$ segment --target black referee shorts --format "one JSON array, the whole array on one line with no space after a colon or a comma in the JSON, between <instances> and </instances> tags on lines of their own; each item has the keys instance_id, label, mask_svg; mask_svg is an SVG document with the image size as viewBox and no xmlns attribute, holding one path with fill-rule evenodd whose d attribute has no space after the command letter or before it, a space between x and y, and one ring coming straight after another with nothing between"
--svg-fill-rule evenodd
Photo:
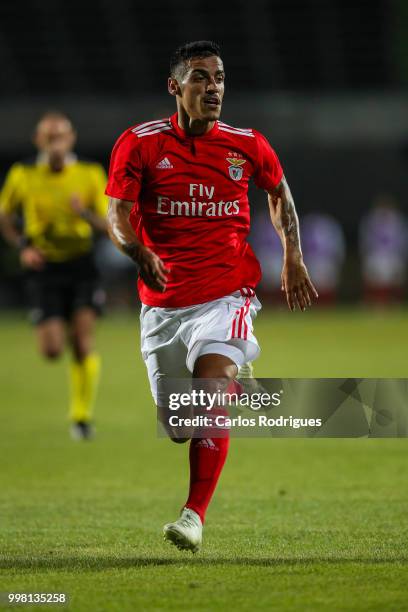
<instances>
[{"instance_id":1,"label":"black referee shorts","mask_svg":"<svg viewBox=\"0 0 408 612\"><path fill-rule=\"evenodd\" d=\"M100 316L105 300L105 295L101 286L98 272L91 254L60 263L47 262L44 268L38 271L30 270L27 274L26 285L30 319L33 324L37 325L51 318L60 318L69 321L74 313L81 308L90 307Z\"/></svg>"}]
</instances>

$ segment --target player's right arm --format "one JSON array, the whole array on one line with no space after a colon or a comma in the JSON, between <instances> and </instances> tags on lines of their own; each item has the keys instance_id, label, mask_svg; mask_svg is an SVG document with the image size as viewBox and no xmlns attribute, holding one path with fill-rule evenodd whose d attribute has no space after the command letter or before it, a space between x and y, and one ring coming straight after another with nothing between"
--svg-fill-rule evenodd
<instances>
[{"instance_id":1,"label":"player's right arm","mask_svg":"<svg viewBox=\"0 0 408 612\"><path fill-rule=\"evenodd\" d=\"M113 149L110 163L108 183L106 193L109 197L107 224L110 237L117 248L127 255L139 265L139 273L146 285L155 290L165 292L167 279L166 274L167 270L159 257L139 240L130 222L129 217L132 209L139 198L141 187L143 171L143 165L139 139L131 130L127 130L118 140Z\"/></svg>"},{"instance_id":2,"label":"player's right arm","mask_svg":"<svg viewBox=\"0 0 408 612\"><path fill-rule=\"evenodd\" d=\"M130 257L139 267L139 272L145 283L153 289L164 292L165 291L167 279L166 274L167 270L159 257L152 251L138 240L129 220L129 215L135 203L118 198L110 197L109 202L107 222L109 236L118 249Z\"/></svg>"},{"instance_id":3,"label":"player's right arm","mask_svg":"<svg viewBox=\"0 0 408 612\"><path fill-rule=\"evenodd\" d=\"M17 211L23 200L24 168L22 164L15 164L8 172L4 185L0 194L0 230L5 240L12 246L20 250L20 261L23 266L37 270L41 269L45 263L44 255L35 247L29 244L26 237L22 233L17 230L15 221Z\"/></svg>"}]
</instances>

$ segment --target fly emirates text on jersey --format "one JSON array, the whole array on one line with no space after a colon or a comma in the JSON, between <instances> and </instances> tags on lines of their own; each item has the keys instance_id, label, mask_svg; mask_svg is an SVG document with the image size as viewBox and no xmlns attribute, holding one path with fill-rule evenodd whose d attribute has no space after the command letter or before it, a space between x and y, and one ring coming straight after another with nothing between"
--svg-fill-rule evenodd
<instances>
[{"instance_id":1,"label":"fly emirates text on jersey","mask_svg":"<svg viewBox=\"0 0 408 612\"><path fill-rule=\"evenodd\" d=\"M239 200L227 201L221 200L217 202L214 201L215 187L198 184L189 184L189 195L192 200L186 201L174 201L165 196L158 196L157 201L157 214L176 216L216 216L220 217L225 216L238 215L240 211L239 204ZM205 199L209 201L203 201Z\"/></svg>"}]
</instances>

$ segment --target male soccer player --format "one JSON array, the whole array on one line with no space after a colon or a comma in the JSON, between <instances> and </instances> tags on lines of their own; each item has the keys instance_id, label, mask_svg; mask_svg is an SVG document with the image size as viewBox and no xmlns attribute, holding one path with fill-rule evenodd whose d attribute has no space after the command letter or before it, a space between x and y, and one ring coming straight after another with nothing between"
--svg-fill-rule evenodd
<instances>
[{"instance_id":1,"label":"male soccer player","mask_svg":"<svg viewBox=\"0 0 408 612\"><path fill-rule=\"evenodd\" d=\"M35 130L34 141L39 153L35 159L13 165L8 174L0 196L1 225L5 239L20 251L20 262L27 271L27 286L31 318L36 327L40 351L46 358L55 359L63 352L66 337L71 347L73 359L70 365L71 397L70 407L71 433L75 439L86 439L92 436L91 415L100 368L100 360L93 347L94 321L103 300L103 293L98 285L98 277L92 256L94 231L106 232L107 199L105 195L106 177L103 167L99 164L81 161L72 153L76 137L71 121L61 112L48 112L39 121ZM15 222L18 215L22 221L22 228Z\"/></svg>"},{"instance_id":2,"label":"male soccer player","mask_svg":"<svg viewBox=\"0 0 408 612\"><path fill-rule=\"evenodd\" d=\"M142 303L141 318L142 353L146 364L152 392L160 411L166 411L158 396L158 384L168 378L191 376L202 379L218 379L226 384L234 379L240 368L259 355L259 347L253 332L252 319L260 306L254 291L261 275L260 267L246 239L249 231L250 215L247 193L249 179L253 178L257 186L267 191L272 221L281 239L285 254L282 275L282 285L290 309L305 309L316 294L302 259L297 216L292 197L277 156L264 136L254 130L237 128L219 121L224 92L225 75L218 45L208 41L188 43L177 50L171 59L168 91L176 98L177 112L169 118L142 123L128 129L120 137L113 148L107 191L109 197L108 230L115 244L139 264L140 270L138 286ZM164 537L182 549L196 551L200 548L205 514L226 458L229 442L227 437L192 438L190 444L190 491L179 519L164 526Z\"/></svg>"}]
</instances>

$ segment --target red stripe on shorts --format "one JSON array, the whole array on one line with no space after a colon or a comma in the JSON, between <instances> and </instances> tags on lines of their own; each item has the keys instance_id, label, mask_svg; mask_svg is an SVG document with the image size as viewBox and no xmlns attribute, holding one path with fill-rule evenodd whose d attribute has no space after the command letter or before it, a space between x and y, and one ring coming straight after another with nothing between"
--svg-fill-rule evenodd
<instances>
[{"instance_id":1,"label":"red stripe on shorts","mask_svg":"<svg viewBox=\"0 0 408 612\"><path fill-rule=\"evenodd\" d=\"M239 319L237 337L240 338L241 338L242 330L242 325L244 314L244 307L243 305L240 309Z\"/></svg>"},{"instance_id":2,"label":"red stripe on shorts","mask_svg":"<svg viewBox=\"0 0 408 612\"><path fill-rule=\"evenodd\" d=\"M248 313L250 305L250 300L251 299L247 298L245 306L244 317L243 315L244 329L244 339L247 340L248 332L248 325L246 321L246 317Z\"/></svg>"},{"instance_id":3,"label":"red stripe on shorts","mask_svg":"<svg viewBox=\"0 0 408 612\"><path fill-rule=\"evenodd\" d=\"M239 314L239 310L237 310L235 314L234 319L232 323L231 339L237 337L235 336L236 332L236 328L237 316Z\"/></svg>"}]
</instances>

